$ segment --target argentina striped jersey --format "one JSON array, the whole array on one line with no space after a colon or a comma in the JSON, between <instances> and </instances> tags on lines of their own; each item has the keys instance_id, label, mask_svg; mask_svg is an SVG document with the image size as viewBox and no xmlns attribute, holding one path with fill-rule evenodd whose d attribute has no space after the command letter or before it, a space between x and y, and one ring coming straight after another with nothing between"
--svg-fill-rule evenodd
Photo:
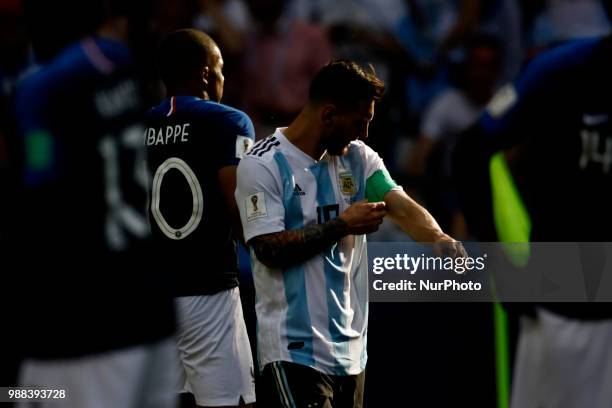
<instances>
[{"instance_id":1,"label":"argentina striped jersey","mask_svg":"<svg viewBox=\"0 0 612 408\"><path fill-rule=\"evenodd\" d=\"M367 357L366 349L368 302L366 235L355 236L350 235L306 262L283 270L269 268L260 262L251 250L251 255L256 293L256 307L258 323L258 353L262 370L266 364L277 361L288 361L311 367L328 374L339 375L356 375L365 368ZM288 141L279 128L274 134L256 144L239 164L236 198L240 211L246 241L260 235L300 228L317 223L323 223L336 217L355 202L364 199L366 181L375 171L384 170L384 163L377 153L360 141L351 142L346 156L325 156L317 162Z\"/></svg>"}]
</instances>

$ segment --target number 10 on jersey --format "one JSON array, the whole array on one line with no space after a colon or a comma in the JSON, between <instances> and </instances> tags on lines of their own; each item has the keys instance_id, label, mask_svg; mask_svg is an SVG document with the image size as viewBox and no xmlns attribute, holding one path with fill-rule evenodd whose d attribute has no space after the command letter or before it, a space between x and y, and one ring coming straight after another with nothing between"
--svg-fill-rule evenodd
<instances>
[{"instance_id":1,"label":"number 10 on jersey","mask_svg":"<svg viewBox=\"0 0 612 408\"><path fill-rule=\"evenodd\" d=\"M195 174L188 164L180 158L172 157L164 161L158 168L154 176L152 191L151 212L157 224L164 235L171 239L176 240L183 239L193 232L201 222L203 211L203 195L201 186ZM160 210L161 190L163 179L167 172L172 169L176 169L184 176L191 190L193 201L191 216L185 225L180 228L174 228L169 225Z\"/></svg>"}]
</instances>

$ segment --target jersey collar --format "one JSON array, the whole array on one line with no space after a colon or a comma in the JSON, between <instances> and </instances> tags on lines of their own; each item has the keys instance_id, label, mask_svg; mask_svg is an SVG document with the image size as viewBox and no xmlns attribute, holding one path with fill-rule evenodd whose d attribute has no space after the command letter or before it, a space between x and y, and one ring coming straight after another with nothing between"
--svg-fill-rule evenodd
<instances>
[{"instance_id":1,"label":"jersey collar","mask_svg":"<svg viewBox=\"0 0 612 408\"><path fill-rule=\"evenodd\" d=\"M283 132L287 128L285 127L281 128L277 128L274 135L281 143L286 149L291 151L300 161L304 165L309 167L313 165L318 163L317 161L296 146L287 139Z\"/></svg>"}]
</instances>

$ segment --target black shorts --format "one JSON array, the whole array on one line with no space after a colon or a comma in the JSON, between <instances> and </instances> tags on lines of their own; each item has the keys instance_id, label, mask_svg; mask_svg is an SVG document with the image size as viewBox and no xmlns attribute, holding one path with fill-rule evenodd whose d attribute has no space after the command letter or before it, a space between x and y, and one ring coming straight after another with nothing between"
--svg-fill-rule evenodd
<instances>
[{"instance_id":1,"label":"black shorts","mask_svg":"<svg viewBox=\"0 0 612 408\"><path fill-rule=\"evenodd\" d=\"M325 374L307 366L282 361L268 364L264 367L261 378L261 385L258 391L258 405L263 401L265 407L276 408L362 408L365 376L365 370L357 375L338 376Z\"/></svg>"}]
</instances>

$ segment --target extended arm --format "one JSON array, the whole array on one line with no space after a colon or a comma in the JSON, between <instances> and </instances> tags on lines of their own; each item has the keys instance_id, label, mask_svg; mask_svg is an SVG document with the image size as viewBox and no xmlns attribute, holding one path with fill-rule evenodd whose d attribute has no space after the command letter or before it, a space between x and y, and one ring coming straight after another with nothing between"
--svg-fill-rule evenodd
<instances>
[{"instance_id":1,"label":"extended arm","mask_svg":"<svg viewBox=\"0 0 612 408\"><path fill-rule=\"evenodd\" d=\"M391 219L402 228L402 230L412 237L415 241L427 243L433 243L446 236L441 229L436 221L430 213L411 198L403 191L398 190L391 190L385 195L384 200L388 207L388 214Z\"/></svg>"},{"instance_id":2,"label":"extended arm","mask_svg":"<svg viewBox=\"0 0 612 408\"><path fill-rule=\"evenodd\" d=\"M455 240L443 232L434 218L428 211L409 197L392 179L379 156L372 150L366 147L364 152L373 170L366 182L366 197L372 201L384 201L388 216L416 241L423 243L433 243L435 252L439 255L456 256L465 256L465 251L461 243Z\"/></svg>"},{"instance_id":3,"label":"extended arm","mask_svg":"<svg viewBox=\"0 0 612 408\"><path fill-rule=\"evenodd\" d=\"M400 190L392 190L385 194L384 199L387 206L389 217L416 241L423 243L433 243L435 252L439 255L458 257L462 257L466 256L465 250L460 242L457 241L443 232L434 218L428 211L413 200L404 192Z\"/></svg>"}]
</instances>

